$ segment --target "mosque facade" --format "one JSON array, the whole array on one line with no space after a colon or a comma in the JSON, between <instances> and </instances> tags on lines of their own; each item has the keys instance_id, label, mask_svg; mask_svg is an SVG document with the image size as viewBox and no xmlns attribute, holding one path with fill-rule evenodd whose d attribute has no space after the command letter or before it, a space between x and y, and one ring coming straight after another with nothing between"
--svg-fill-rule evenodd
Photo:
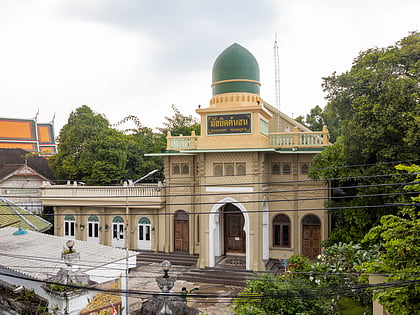
<instances>
[{"instance_id":1,"label":"mosque facade","mask_svg":"<svg viewBox=\"0 0 420 315\"><path fill-rule=\"evenodd\" d=\"M55 217L55 234L90 241L94 235L97 242L108 245L163 252L181 252L198 255L197 267L214 267L228 257L233 257L242 262L248 270L264 270L267 260L288 258L293 254L301 254L314 259L321 251L321 242L327 238L330 224L328 213L323 206L330 193L324 182L311 180L307 175L313 156L329 145L327 128L319 132L313 132L267 103L260 96L259 68L256 59L247 49L235 43L223 51L214 63L212 73L212 96L208 107L196 109L201 121L200 135L177 136L167 135L167 151L150 155L164 158L164 173L165 181L154 186L142 184L120 186L121 193L113 192L112 197L94 198L95 194L106 194L96 189L69 183L66 188L45 187L42 198L45 205L54 205ZM77 199L78 194L85 196L83 200Z\"/></svg>"}]
</instances>

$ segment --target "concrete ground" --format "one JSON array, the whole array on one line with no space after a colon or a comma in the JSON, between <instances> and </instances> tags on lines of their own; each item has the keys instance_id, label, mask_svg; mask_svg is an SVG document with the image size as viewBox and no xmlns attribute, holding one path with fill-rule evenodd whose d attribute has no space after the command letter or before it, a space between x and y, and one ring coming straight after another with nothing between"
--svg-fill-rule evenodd
<instances>
[{"instance_id":1,"label":"concrete ground","mask_svg":"<svg viewBox=\"0 0 420 315\"><path fill-rule=\"evenodd\" d=\"M191 293L188 299L188 305L197 309L202 313L212 315L225 315L234 314L230 307L232 299L231 297L237 295L243 288L234 286L218 285L209 283L189 282L181 280L177 280L171 292L180 293L182 288L185 287L189 290L193 288L200 288ZM152 263L153 264L141 265L131 270L129 275L130 279L129 285L131 290L140 291L148 294L140 295L131 295L129 299L130 309L130 313L139 310L143 301L150 297L151 293L161 292L155 279L163 275L160 264ZM173 276L178 275L188 268L174 265L168 275ZM194 297L195 293L197 295L208 295L208 297Z\"/></svg>"}]
</instances>

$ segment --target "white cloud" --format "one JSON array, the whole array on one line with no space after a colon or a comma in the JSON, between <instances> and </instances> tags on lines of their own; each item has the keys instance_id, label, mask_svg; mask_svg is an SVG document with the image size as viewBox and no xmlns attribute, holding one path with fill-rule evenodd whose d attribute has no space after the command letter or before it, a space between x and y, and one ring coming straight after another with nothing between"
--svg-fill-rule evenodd
<instances>
[{"instance_id":1,"label":"white cloud","mask_svg":"<svg viewBox=\"0 0 420 315\"><path fill-rule=\"evenodd\" d=\"M360 51L373 47L390 45L419 27L418 13L420 9L418 1L404 0L397 2L388 0L354 1L267 0L258 2L247 0L198 2L189 0L166 1L112 0L45 0L41 1L18 0L0 2L0 92L1 116L31 118L40 108L39 121L49 121L56 111L57 131L65 123L71 111L84 104L103 114L113 123L128 115L136 115L148 127L161 126L165 116L171 115L171 104L175 104L185 115L194 115L198 104L207 106L211 96L211 70L215 58L230 44L237 42L249 49L259 62L262 82L261 97L274 105L274 59L273 52L274 34L278 33L281 81L281 110L290 115L306 115L314 105L325 106L320 78L330 75L333 71L342 72L349 69L352 61Z\"/></svg>"}]
</instances>

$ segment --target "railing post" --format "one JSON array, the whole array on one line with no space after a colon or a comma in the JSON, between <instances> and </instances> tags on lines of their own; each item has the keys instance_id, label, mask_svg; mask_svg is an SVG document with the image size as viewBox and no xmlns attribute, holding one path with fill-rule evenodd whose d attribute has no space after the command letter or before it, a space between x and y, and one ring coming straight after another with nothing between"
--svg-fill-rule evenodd
<instances>
[{"instance_id":1,"label":"railing post","mask_svg":"<svg viewBox=\"0 0 420 315\"><path fill-rule=\"evenodd\" d=\"M167 133L167 149L170 150L171 150L171 142L172 144L171 137L171 133L169 130Z\"/></svg>"},{"instance_id":2,"label":"railing post","mask_svg":"<svg viewBox=\"0 0 420 315\"><path fill-rule=\"evenodd\" d=\"M188 149L195 149L196 147L196 135L194 129L191 133L191 147Z\"/></svg>"},{"instance_id":3,"label":"railing post","mask_svg":"<svg viewBox=\"0 0 420 315\"><path fill-rule=\"evenodd\" d=\"M328 127L325 125L323 125L323 145L328 145L329 143L329 134Z\"/></svg>"},{"instance_id":4,"label":"railing post","mask_svg":"<svg viewBox=\"0 0 420 315\"><path fill-rule=\"evenodd\" d=\"M300 145L299 144L299 136L298 132L299 132L298 128L295 126L293 129L293 134L294 132L293 139L293 144L296 146Z\"/></svg>"}]
</instances>

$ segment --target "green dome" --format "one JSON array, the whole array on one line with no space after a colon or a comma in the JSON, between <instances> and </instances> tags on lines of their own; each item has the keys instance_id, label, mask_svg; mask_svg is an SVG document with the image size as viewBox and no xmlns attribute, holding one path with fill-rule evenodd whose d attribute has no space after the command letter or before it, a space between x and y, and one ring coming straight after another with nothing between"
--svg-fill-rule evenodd
<instances>
[{"instance_id":1,"label":"green dome","mask_svg":"<svg viewBox=\"0 0 420 315\"><path fill-rule=\"evenodd\" d=\"M240 92L259 94L260 90L259 75L259 67L255 58L247 49L236 43L234 43L223 51L214 62L212 74L212 82L213 96L216 95L225 93Z\"/></svg>"}]
</instances>

